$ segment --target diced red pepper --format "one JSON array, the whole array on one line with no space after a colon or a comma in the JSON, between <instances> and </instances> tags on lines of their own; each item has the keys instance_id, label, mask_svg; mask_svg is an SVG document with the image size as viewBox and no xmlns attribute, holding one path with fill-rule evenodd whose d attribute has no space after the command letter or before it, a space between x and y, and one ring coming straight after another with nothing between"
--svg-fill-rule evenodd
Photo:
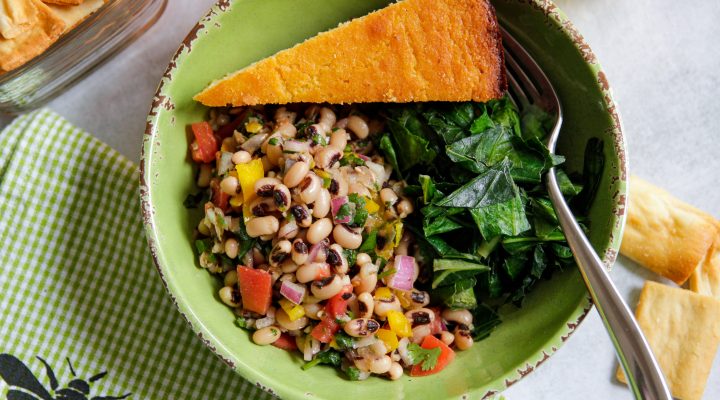
<instances>
[{"instance_id":1,"label":"diced red pepper","mask_svg":"<svg viewBox=\"0 0 720 400\"><path fill-rule=\"evenodd\" d=\"M345 297L347 294L352 293L353 289L352 285L347 285L337 294L328 300L325 306L325 311L330 317L336 318L343 315L347 313L347 300L350 296Z\"/></svg>"},{"instance_id":2,"label":"diced red pepper","mask_svg":"<svg viewBox=\"0 0 720 400\"><path fill-rule=\"evenodd\" d=\"M280 337L273 344L272 342L273 346L280 348L287 351L293 351L298 349L296 343L295 338L286 333L282 333Z\"/></svg>"},{"instance_id":3,"label":"diced red pepper","mask_svg":"<svg viewBox=\"0 0 720 400\"><path fill-rule=\"evenodd\" d=\"M230 197L227 193L223 192L220 188L219 181L216 179L212 179L210 183L212 194L212 203L217 207L223 210L224 213L230 210L229 201Z\"/></svg>"},{"instance_id":4,"label":"diced red pepper","mask_svg":"<svg viewBox=\"0 0 720 400\"><path fill-rule=\"evenodd\" d=\"M192 159L197 162L209 163L215 160L215 155L218 149L218 143L213 133L212 128L208 122L204 121L202 122L194 123L190 126L196 141L191 146Z\"/></svg>"},{"instance_id":5,"label":"diced red pepper","mask_svg":"<svg viewBox=\"0 0 720 400\"><path fill-rule=\"evenodd\" d=\"M432 335L427 335L423 340L421 347L425 349L441 348L441 352L434 368L426 371L422 371L422 364L414 364L409 375L413 376L425 376L437 373L443 370L454 359L455 355L454 351L439 339Z\"/></svg>"},{"instance_id":6,"label":"diced red pepper","mask_svg":"<svg viewBox=\"0 0 720 400\"><path fill-rule=\"evenodd\" d=\"M339 325L335 319L329 315L324 316L319 324L315 326L311 332L311 334L314 338L322 343L330 343L334 335L339 329Z\"/></svg>"},{"instance_id":7,"label":"diced red pepper","mask_svg":"<svg viewBox=\"0 0 720 400\"><path fill-rule=\"evenodd\" d=\"M243 309L257 313L262 315L266 314L271 301L272 293L272 281L270 273L266 271L258 269L254 269L243 266L237 266L238 282L242 299L242 303Z\"/></svg>"}]
</instances>

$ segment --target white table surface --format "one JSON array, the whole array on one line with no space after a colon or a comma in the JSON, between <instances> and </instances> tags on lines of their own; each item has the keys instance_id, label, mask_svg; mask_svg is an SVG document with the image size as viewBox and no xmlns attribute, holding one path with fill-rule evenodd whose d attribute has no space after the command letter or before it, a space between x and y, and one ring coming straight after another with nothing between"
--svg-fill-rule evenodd
<instances>
[{"instance_id":1,"label":"white table surface","mask_svg":"<svg viewBox=\"0 0 720 400\"><path fill-rule=\"evenodd\" d=\"M673 0L561 0L557 3L569 16L594 50L605 69L621 111L629 149L630 171L665 187L681 198L720 218L720 179L720 60L720 0L681 2ZM171 56L186 33L215 0L170 0L169 7L159 22L137 42L49 105L76 125L92 133L132 160L137 162L150 100ZM506 399L615 399L630 398L629 391L611 379L616 365L613 348L594 309L570 340L548 362L504 393ZM633 307L644 279L654 279L651 275L621 256L612 273L613 278ZM705 399L720 399L720 357L715 362L705 395Z\"/></svg>"}]
</instances>

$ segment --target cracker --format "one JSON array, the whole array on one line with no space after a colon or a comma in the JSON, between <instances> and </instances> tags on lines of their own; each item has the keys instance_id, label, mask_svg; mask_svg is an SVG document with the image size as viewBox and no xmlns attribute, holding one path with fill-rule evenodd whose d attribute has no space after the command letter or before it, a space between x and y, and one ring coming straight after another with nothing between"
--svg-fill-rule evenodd
<instances>
[{"instance_id":1,"label":"cracker","mask_svg":"<svg viewBox=\"0 0 720 400\"><path fill-rule=\"evenodd\" d=\"M694 292L714 297L720 299L720 232L716 237L714 242L703 261L694 272L689 279L689 288Z\"/></svg>"},{"instance_id":2,"label":"cracker","mask_svg":"<svg viewBox=\"0 0 720 400\"><path fill-rule=\"evenodd\" d=\"M720 300L697 294L687 290L671 287L648 281L642 290L636 312L636 318L663 372L673 396L683 400L701 400L720 340ZM622 370L618 367L617 380L627 383Z\"/></svg>"},{"instance_id":3,"label":"cracker","mask_svg":"<svg viewBox=\"0 0 720 400\"><path fill-rule=\"evenodd\" d=\"M7 39L12 39L27 31L31 30L37 22L37 10L30 0L0 0L0 35Z\"/></svg>"},{"instance_id":4,"label":"cracker","mask_svg":"<svg viewBox=\"0 0 720 400\"><path fill-rule=\"evenodd\" d=\"M23 33L12 39L8 39L0 38L0 67L7 72L22 65L45 50L56 41L59 36L63 33L65 26L64 22L53 14L51 10L39 0L30 0L36 8L38 20L37 25L34 29Z\"/></svg>"},{"instance_id":5,"label":"cracker","mask_svg":"<svg viewBox=\"0 0 720 400\"><path fill-rule=\"evenodd\" d=\"M677 199L667 192L633 175L630 179L630 193L627 223L621 246L621 253L649 269L682 285L702 262L718 233L718 225L712 216Z\"/></svg>"},{"instance_id":6,"label":"cracker","mask_svg":"<svg viewBox=\"0 0 720 400\"><path fill-rule=\"evenodd\" d=\"M54 12L56 16L63 20L66 26L65 31L69 31L74 28L89 16L96 11L107 2L104 0L85 0L82 4L75 6L67 6L51 4L48 5L50 9Z\"/></svg>"}]
</instances>

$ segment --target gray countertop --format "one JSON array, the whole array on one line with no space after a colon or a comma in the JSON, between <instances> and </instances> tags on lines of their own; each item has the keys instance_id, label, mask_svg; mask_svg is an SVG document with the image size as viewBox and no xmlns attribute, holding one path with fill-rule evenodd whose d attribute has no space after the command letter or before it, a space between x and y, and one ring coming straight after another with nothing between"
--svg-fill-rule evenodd
<instances>
[{"instance_id":1,"label":"gray countertop","mask_svg":"<svg viewBox=\"0 0 720 400\"><path fill-rule=\"evenodd\" d=\"M720 0L682 2L671 0L561 0L557 3L568 15L592 47L605 69L621 112L629 150L630 171L662 186L696 206L720 218L720 191L716 186L720 169L720 46ZM156 25L137 42L49 105L76 125L92 133L137 163L149 103L167 63L184 36L214 0L171 0L166 13ZM504 393L507 399L553 398L558 399L611 399L630 398L629 391L612 379L616 364L612 346L594 309L570 340L548 362ZM633 307L643 280L655 278L622 256L612 271L612 277ZM706 399L720 399L720 360L716 359L705 395Z\"/></svg>"}]
</instances>

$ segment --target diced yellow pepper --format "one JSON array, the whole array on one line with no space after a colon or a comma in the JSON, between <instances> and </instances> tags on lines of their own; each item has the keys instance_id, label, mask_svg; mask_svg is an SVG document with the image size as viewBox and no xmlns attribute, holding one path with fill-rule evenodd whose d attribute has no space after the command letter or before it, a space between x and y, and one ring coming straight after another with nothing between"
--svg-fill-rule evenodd
<instances>
[{"instance_id":1,"label":"diced yellow pepper","mask_svg":"<svg viewBox=\"0 0 720 400\"><path fill-rule=\"evenodd\" d=\"M259 132L262 128L262 124L255 120L252 120L246 123L245 124L245 128L248 133L255 133Z\"/></svg>"},{"instance_id":2,"label":"diced yellow pepper","mask_svg":"<svg viewBox=\"0 0 720 400\"><path fill-rule=\"evenodd\" d=\"M398 299L401 305L404 309L410 309L413 304L411 300L410 293L409 291L406 291L398 289L393 289L393 292Z\"/></svg>"},{"instance_id":3,"label":"diced yellow pepper","mask_svg":"<svg viewBox=\"0 0 720 400\"><path fill-rule=\"evenodd\" d=\"M256 196L254 189L255 182L264 177L264 170L262 161L259 159L254 159L248 163L235 165L242 191L244 204L243 213L246 219L252 215L249 205L251 200Z\"/></svg>"},{"instance_id":4,"label":"diced yellow pepper","mask_svg":"<svg viewBox=\"0 0 720 400\"><path fill-rule=\"evenodd\" d=\"M365 208L367 212L372 214L378 212L380 208L378 204L370 198L366 198L366 201Z\"/></svg>"},{"instance_id":5,"label":"diced yellow pepper","mask_svg":"<svg viewBox=\"0 0 720 400\"><path fill-rule=\"evenodd\" d=\"M304 316L306 311L302 305L297 305L293 303L286 299L281 299L279 302L282 308L286 313L291 321L294 321Z\"/></svg>"},{"instance_id":6,"label":"diced yellow pepper","mask_svg":"<svg viewBox=\"0 0 720 400\"><path fill-rule=\"evenodd\" d=\"M384 343L388 353L392 352L398 347L399 343L397 336L392 330L384 329L379 329L376 333L377 337Z\"/></svg>"},{"instance_id":7,"label":"diced yellow pepper","mask_svg":"<svg viewBox=\"0 0 720 400\"><path fill-rule=\"evenodd\" d=\"M243 197L239 195L235 195L237 196L232 196L229 201L230 206L234 208L238 208L238 207L242 206L243 202Z\"/></svg>"},{"instance_id":8,"label":"diced yellow pepper","mask_svg":"<svg viewBox=\"0 0 720 400\"><path fill-rule=\"evenodd\" d=\"M381 287L377 289L376 289L374 297L377 300L388 300L392 299L393 294L392 294L391 290L387 287Z\"/></svg>"},{"instance_id":9,"label":"diced yellow pepper","mask_svg":"<svg viewBox=\"0 0 720 400\"><path fill-rule=\"evenodd\" d=\"M336 341L334 335L329 344L330 347L334 349L338 350L340 349Z\"/></svg>"},{"instance_id":10,"label":"diced yellow pepper","mask_svg":"<svg viewBox=\"0 0 720 400\"><path fill-rule=\"evenodd\" d=\"M394 224L395 232L394 243L393 247L397 247L399 244L402 237L403 229L403 223L399 221Z\"/></svg>"},{"instance_id":11,"label":"diced yellow pepper","mask_svg":"<svg viewBox=\"0 0 720 400\"><path fill-rule=\"evenodd\" d=\"M402 337L411 337L413 336L411 323L405 316L402 312L395 310L390 310L387 314L387 318L391 329L397 336Z\"/></svg>"}]
</instances>

